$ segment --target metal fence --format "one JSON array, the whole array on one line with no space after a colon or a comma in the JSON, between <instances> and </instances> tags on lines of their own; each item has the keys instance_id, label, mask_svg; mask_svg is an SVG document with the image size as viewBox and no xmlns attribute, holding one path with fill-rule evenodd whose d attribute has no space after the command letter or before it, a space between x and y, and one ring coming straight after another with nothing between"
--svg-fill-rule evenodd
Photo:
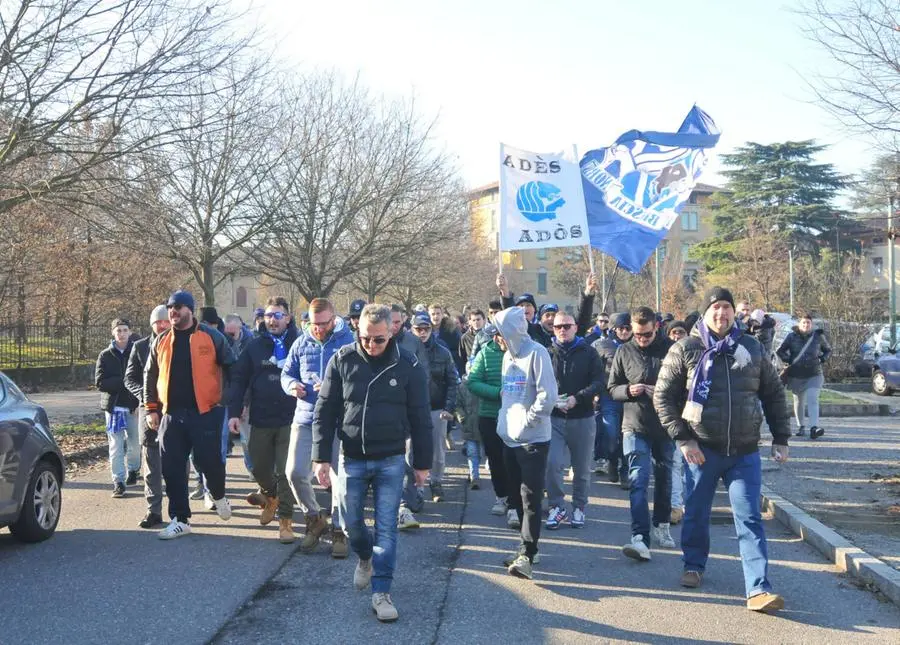
<instances>
[{"instance_id":1,"label":"metal fence","mask_svg":"<svg viewBox=\"0 0 900 645\"><path fill-rule=\"evenodd\" d=\"M103 349L109 345L112 339L109 325L98 324L85 326L79 325L53 325L22 323L12 320L0 320L0 369L16 369L36 367L51 367L70 366L80 363L93 363Z\"/></svg>"}]
</instances>

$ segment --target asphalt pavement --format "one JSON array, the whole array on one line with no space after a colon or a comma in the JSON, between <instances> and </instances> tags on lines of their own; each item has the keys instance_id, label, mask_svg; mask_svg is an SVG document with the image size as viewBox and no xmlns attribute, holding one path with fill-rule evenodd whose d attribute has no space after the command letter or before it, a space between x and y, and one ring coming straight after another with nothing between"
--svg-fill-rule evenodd
<instances>
[{"instance_id":1,"label":"asphalt pavement","mask_svg":"<svg viewBox=\"0 0 900 645\"><path fill-rule=\"evenodd\" d=\"M678 550L654 550L652 562L638 563L622 557L621 548L630 535L626 493L615 485L595 480L586 528L544 532L534 582L510 577L499 561L517 545L517 533L505 528L505 521L488 513L493 498L487 478L481 491L467 491L460 454L449 456L448 501L427 505L419 531L401 534L393 596L402 617L396 624L380 625L371 613L369 593L354 590L351 582L355 559L332 561L325 545L309 556L277 542L275 526L260 527L257 512L241 500L250 489L240 458L229 459L229 492L235 513L227 524L195 502L194 535L167 543L136 527L145 507L138 488L130 488L126 500L111 499L107 473L94 473L69 482L64 491L63 519L57 534L43 545L19 545L5 531L0 536L0 579L3 583L1 643L223 643L400 642L419 643L720 642L755 643L900 642L900 609L857 587L817 553L775 522L767 521L773 585L786 597L787 609L775 616L755 615L745 609L741 571L733 525L716 523L712 528L712 555L702 590L690 591L679 588L680 563Z\"/></svg>"}]
</instances>

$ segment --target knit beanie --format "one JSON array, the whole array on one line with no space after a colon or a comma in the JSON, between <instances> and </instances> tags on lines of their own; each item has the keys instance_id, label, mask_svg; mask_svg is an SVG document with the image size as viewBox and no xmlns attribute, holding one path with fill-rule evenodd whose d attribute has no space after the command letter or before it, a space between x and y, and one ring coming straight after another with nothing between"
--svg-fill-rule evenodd
<instances>
[{"instance_id":1,"label":"knit beanie","mask_svg":"<svg viewBox=\"0 0 900 645\"><path fill-rule=\"evenodd\" d=\"M721 301L727 301L734 309L735 305L734 298L729 290L722 287L716 286L708 290L704 297L704 313L712 305L716 302Z\"/></svg>"}]
</instances>

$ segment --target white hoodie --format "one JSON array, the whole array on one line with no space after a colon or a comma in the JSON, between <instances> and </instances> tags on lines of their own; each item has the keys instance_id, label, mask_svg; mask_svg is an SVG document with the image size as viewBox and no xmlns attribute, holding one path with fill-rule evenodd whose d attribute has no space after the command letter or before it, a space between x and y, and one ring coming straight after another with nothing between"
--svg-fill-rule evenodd
<instances>
[{"instance_id":1,"label":"white hoodie","mask_svg":"<svg viewBox=\"0 0 900 645\"><path fill-rule=\"evenodd\" d=\"M551 438L551 423L550 416L558 396L557 384L549 351L528 336L528 326L523 310L518 307L512 307L495 314L494 322L508 347L508 351L503 354L501 404L498 418L497 433L509 447L514 447L525 444L549 442Z\"/></svg>"}]
</instances>

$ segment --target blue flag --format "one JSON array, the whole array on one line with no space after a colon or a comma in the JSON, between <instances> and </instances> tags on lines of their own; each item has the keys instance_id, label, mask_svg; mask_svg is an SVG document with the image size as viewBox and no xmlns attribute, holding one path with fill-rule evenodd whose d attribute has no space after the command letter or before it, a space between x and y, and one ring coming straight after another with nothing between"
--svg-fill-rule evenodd
<instances>
[{"instance_id":1,"label":"blue flag","mask_svg":"<svg viewBox=\"0 0 900 645\"><path fill-rule=\"evenodd\" d=\"M687 201L706 163L706 151L717 144L720 134L712 118L695 105L676 133L630 131L620 136L611 147L588 151L580 162L591 246L617 259L622 266L633 273L638 273L659 243L664 239L682 207Z\"/></svg>"}]
</instances>

